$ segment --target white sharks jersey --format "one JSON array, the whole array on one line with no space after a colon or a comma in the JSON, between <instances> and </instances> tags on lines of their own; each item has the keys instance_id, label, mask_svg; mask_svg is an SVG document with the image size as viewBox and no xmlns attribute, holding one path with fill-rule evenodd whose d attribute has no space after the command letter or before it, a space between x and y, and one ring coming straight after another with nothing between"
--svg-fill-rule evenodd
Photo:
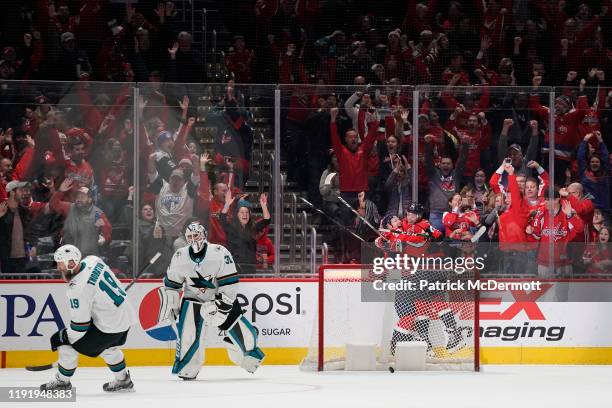
<instances>
[{"instance_id":1,"label":"white sharks jersey","mask_svg":"<svg viewBox=\"0 0 612 408\"><path fill-rule=\"evenodd\" d=\"M165 287L177 290L184 290L183 298L204 302L214 300L216 293L223 293L233 301L236 296L236 288L239 279L234 261L228 250L220 245L207 243L200 253L194 254L191 245L178 249L173 256L167 271L167 275L164 280Z\"/></svg>"},{"instance_id":2,"label":"white sharks jersey","mask_svg":"<svg viewBox=\"0 0 612 408\"><path fill-rule=\"evenodd\" d=\"M101 331L105 333L120 333L128 330L134 321L134 313L123 286L108 266L99 258L95 256L88 256L82 260L79 266L79 273L70 280L67 295L69 302L71 317L70 325L68 327L68 338L72 344L85 334L92 324Z\"/></svg>"}]
</instances>

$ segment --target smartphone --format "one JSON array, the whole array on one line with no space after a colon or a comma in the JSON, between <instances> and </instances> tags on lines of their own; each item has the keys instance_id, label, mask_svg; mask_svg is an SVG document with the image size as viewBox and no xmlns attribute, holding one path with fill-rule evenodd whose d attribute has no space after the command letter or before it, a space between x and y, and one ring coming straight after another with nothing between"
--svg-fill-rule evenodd
<instances>
[{"instance_id":1,"label":"smartphone","mask_svg":"<svg viewBox=\"0 0 612 408\"><path fill-rule=\"evenodd\" d=\"M510 164L511 162L512 164L512 159L508 157L504 159L504 163Z\"/></svg>"}]
</instances>

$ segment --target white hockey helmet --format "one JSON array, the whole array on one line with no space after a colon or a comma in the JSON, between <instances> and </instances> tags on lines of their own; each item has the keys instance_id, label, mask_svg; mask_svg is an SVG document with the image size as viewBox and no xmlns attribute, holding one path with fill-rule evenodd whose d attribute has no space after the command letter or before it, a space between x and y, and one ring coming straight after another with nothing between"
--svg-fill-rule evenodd
<instances>
[{"instance_id":1,"label":"white hockey helmet","mask_svg":"<svg viewBox=\"0 0 612 408\"><path fill-rule=\"evenodd\" d=\"M188 244L192 249L194 253L199 253L205 245L207 238L207 232L205 227L198 221L193 221L187 225L185 232L185 238Z\"/></svg>"},{"instance_id":2,"label":"white hockey helmet","mask_svg":"<svg viewBox=\"0 0 612 408\"><path fill-rule=\"evenodd\" d=\"M82 255L80 251L77 247L73 245L68 244L60 247L55 251L54 256L54 261L57 263L62 262L70 273L74 273L74 269L77 269L80 262L82 258ZM74 261L75 265L72 269L68 267L70 260Z\"/></svg>"}]
</instances>

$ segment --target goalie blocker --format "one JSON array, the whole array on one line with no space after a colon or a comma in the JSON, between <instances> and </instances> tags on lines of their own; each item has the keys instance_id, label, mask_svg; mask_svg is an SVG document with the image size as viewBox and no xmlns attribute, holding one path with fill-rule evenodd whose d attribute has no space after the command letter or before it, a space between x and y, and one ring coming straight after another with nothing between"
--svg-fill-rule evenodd
<instances>
[{"instance_id":1,"label":"goalie blocker","mask_svg":"<svg viewBox=\"0 0 612 408\"><path fill-rule=\"evenodd\" d=\"M187 226L185 236L189 246L177 250L173 257L164 281L164 286L158 290L160 301L159 321L170 319L177 320L178 337L175 358L172 373L186 380L195 379L198 374L204 360L203 332L206 328L225 333L224 340L230 359L250 373L255 373L265 355L257 345L257 332L250 322L242 315L242 311L236 297L238 278L234 262L228 250L222 246L206 242L206 229L195 220ZM184 290L183 299L179 300L179 290Z\"/></svg>"}]
</instances>

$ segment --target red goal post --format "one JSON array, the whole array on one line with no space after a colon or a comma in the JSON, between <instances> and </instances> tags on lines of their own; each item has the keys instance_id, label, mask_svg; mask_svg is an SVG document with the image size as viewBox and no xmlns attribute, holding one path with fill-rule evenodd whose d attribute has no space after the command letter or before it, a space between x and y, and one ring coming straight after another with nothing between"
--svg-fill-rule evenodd
<instances>
[{"instance_id":1,"label":"red goal post","mask_svg":"<svg viewBox=\"0 0 612 408\"><path fill-rule=\"evenodd\" d=\"M362 297L366 296L363 285L370 285L378 277L372 274L372 265L360 265L328 264L320 266L318 276L318 306L307 357L302 362L301 369L315 371L343 369L347 343L375 344L377 351L377 369L386 369L395 362L393 350L396 341L427 340L427 370L454 370L479 371L479 341L478 292L474 290L455 293L437 292L433 295L421 296L406 292L394 294L392 300L380 302L364 301Z\"/></svg>"}]
</instances>

